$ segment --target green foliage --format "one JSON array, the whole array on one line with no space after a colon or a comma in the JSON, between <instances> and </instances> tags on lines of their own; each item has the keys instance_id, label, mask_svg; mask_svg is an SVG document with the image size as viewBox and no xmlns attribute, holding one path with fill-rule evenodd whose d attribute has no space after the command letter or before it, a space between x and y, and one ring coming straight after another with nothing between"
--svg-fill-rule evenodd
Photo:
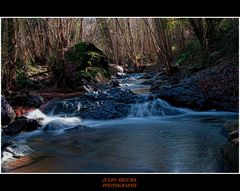
<instances>
[{"instance_id":1,"label":"green foliage","mask_svg":"<svg viewBox=\"0 0 240 191\"><path fill-rule=\"evenodd\" d=\"M107 78L111 77L110 76L110 75L109 71L103 68L95 67L90 67L86 68L86 70L82 70L79 72L79 76L82 78L84 78L88 80L92 80L93 79L97 76L103 76Z\"/></svg>"},{"instance_id":2,"label":"green foliage","mask_svg":"<svg viewBox=\"0 0 240 191\"><path fill-rule=\"evenodd\" d=\"M23 88L27 87L28 84L29 86L29 81L28 81L26 72L24 71L18 71L17 73L16 82L16 86L19 88Z\"/></svg>"},{"instance_id":3,"label":"green foliage","mask_svg":"<svg viewBox=\"0 0 240 191\"><path fill-rule=\"evenodd\" d=\"M188 76L195 72L199 71L203 69L217 64L224 60L228 60L234 58L238 58L239 34L238 32L239 28L238 23L238 19L220 19L216 21L216 29L215 27L216 32L214 40L211 44L207 44L205 51L205 58L204 55L204 49L196 38L196 37L190 39L186 42L185 47L178 55L176 59L176 63L181 67L184 74Z\"/></svg>"},{"instance_id":4,"label":"green foliage","mask_svg":"<svg viewBox=\"0 0 240 191\"><path fill-rule=\"evenodd\" d=\"M94 66L95 63L97 63L101 62L101 58L104 56L96 52L90 51L92 52L88 52L87 55L89 56L89 60L87 62L89 66Z\"/></svg>"},{"instance_id":5,"label":"green foliage","mask_svg":"<svg viewBox=\"0 0 240 191\"><path fill-rule=\"evenodd\" d=\"M186 46L180 53L176 60L176 64L181 65L179 66L186 64L195 62L196 63L200 64L201 59L198 59L201 57L202 53L201 45L200 44L198 40L194 39L193 39L187 43Z\"/></svg>"},{"instance_id":6,"label":"green foliage","mask_svg":"<svg viewBox=\"0 0 240 191\"><path fill-rule=\"evenodd\" d=\"M78 44L77 44L69 49L66 53L65 56L66 60L76 65L79 70L84 70L86 67L91 66L97 66L107 68L108 66L107 58L106 57L102 52L102 51L95 47L92 43L82 42Z\"/></svg>"},{"instance_id":7,"label":"green foliage","mask_svg":"<svg viewBox=\"0 0 240 191\"><path fill-rule=\"evenodd\" d=\"M167 23L168 27L170 33L172 33L176 30L177 26L187 26L188 24L188 23L187 19L182 19L184 18L180 19L177 19L173 18L169 19L171 18L167 19Z\"/></svg>"},{"instance_id":8,"label":"green foliage","mask_svg":"<svg viewBox=\"0 0 240 191\"><path fill-rule=\"evenodd\" d=\"M218 31L219 29L221 33L219 34L227 33L232 32L230 31L238 29L238 19L234 19L233 17L233 19L229 18L225 19L223 19L221 23L219 23L218 27Z\"/></svg>"},{"instance_id":9,"label":"green foliage","mask_svg":"<svg viewBox=\"0 0 240 191\"><path fill-rule=\"evenodd\" d=\"M181 65L187 60L187 54L185 53L183 53L179 55L176 61L176 64Z\"/></svg>"},{"instance_id":10,"label":"green foliage","mask_svg":"<svg viewBox=\"0 0 240 191\"><path fill-rule=\"evenodd\" d=\"M238 58L239 40L239 26L238 19L231 19L227 18L229 19L223 19L223 21L219 24L218 29L219 32L218 33L217 38L218 40L215 45L215 50L217 50L222 56L223 57L229 58L236 57Z\"/></svg>"}]
</instances>

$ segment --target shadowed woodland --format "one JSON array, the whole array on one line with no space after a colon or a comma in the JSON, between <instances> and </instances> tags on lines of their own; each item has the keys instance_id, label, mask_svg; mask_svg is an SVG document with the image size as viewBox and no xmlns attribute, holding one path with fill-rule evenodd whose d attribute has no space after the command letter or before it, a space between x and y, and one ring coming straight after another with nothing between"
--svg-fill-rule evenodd
<instances>
[{"instance_id":1,"label":"shadowed woodland","mask_svg":"<svg viewBox=\"0 0 240 191\"><path fill-rule=\"evenodd\" d=\"M63 88L69 86L69 76L72 75L71 67L66 57L67 50L77 44L84 42L91 42L106 55L109 64L118 65L122 66L126 72L141 72L150 68L154 68L154 72L165 71L171 76L177 68L184 73L185 76L217 64L223 60L238 60L238 19L210 19L206 18L192 19L161 19L155 18L151 19L147 18L138 19L132 18L113 18L109 19L105 18L78 18L74 19L66 18L52 19L48 18L40 19L10 19L2 19L2 85L3 91L6 95L9 90L13 90L21 88L34 88L34 77L42 75L49 76L47 85ZM74 74L80 71L73 71Z\"/></svg>"}]
</instances>

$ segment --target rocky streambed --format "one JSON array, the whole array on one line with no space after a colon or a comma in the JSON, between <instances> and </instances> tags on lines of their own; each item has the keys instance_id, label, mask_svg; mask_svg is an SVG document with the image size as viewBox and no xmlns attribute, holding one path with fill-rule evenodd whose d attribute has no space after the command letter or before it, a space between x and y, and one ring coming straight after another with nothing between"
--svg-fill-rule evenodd
<instances>
[{"instance_id":1,"label":"rocky streambed","mask_svg":"<svg viewBox=\"0 0 240 191\"><path fill-rule=\"evenodd\" d=\"M229 146L221 146L227 142L228 132L223 133L222 128L226 122L238 119L238 112L228 112L236 109L226 109L231 105L219 107L228 111L217 111L218 107L208 90L207 97L199 84L200 77L196 77L171 84L169 79L163 75L148 77L143 74L132 74L117 77L113 83L100 86L96 91L94 89L75 98L61 99L54 99L43 105L39 110L35 110L29 113L24 117L16 118L6 100L2 97L2 106L7 113L6 123L2 130L2 170L6 172L134 172L217 172L236 171L236 156L229 164ZM235 132L229 143L235 144L233 153L239 152L236 142L230 142L237 137ZM156 89L156 82L161 80ZM207 103L215 103L213 106ZM172 105L165 101L169 101Z\"/></svg>"}]
</instances>

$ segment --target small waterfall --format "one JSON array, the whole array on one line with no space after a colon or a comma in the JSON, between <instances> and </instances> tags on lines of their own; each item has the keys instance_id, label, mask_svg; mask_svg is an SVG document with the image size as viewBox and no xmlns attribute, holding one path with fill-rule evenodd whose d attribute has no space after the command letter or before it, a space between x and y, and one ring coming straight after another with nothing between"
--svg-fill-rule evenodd
<instances>
[{"instance_id":1,"label":"small waterfall","mask_svg":"<svg viewBox=\"0 0 240 191\"><path fill-rule=\"evenodd\" d=\"M45 105L42 109L43 112L46 113L51 116L57 115L68 116L75 115L73 114L79 113L79 112L83 107L83 105L76 99L68 99L64 100L52 100Z\"/></svg>"},{"instance_id":2,"label":"small waterfall","mask_svg":"<svg viewBox=\"0 0 240 191\"><path fill-rule=\"evenodd\" d=\"M157 116L165 116L178 115L183 114L190 111L190 109L178 108L175 107L170 105L170 104L163 100L159 99L157 99L153 100L147 101L143 103L139 103L132 105L130 112L129 117L138 117Z\"/></svg>"},{"instance_id":3,"label":"small waterfall","mask_svg":"<svg viewBox=\"0 0 240 191\"><path fill-rule=\"evenodd\" d=\"M41 121L42 125L42 130L65 130L71 128L73 128L77 126L81 125L81 119L77 117L66 117L52 116L48 116L43 113L38 109L37 109L33 111L28 113L26 116L27 118L32 119L37 119Z\"/></svg>"}]
</instances>

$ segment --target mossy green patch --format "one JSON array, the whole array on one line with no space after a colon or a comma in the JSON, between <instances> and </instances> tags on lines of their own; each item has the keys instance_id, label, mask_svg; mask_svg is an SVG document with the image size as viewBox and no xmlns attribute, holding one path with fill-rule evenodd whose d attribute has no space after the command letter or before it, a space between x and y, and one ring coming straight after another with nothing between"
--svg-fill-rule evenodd
<instances>
[{"instance_id":1,"label":"mossy green patch","mask_svg":"<svg viewBox=\"0 0 240 191\"><path fill-rule=\"evenodd\" d=\"M72 68L74 68L71 73L65 75L69 76L68 77L68 81L71 81L72 84L76 82L73 81L80 81L83 79L94 82L105 81L110 78L110 76L108 66L108 59L101 50L98 49L94 44L87 42L82 42L80 43L75 45L68 50L65 54L65 56L66 64Z\"/></svg>"},{"instance_id":2,"label":"mossy green patch","mask_svg":"<svg viewBox=\"0 0 240 191\"><path fill-rule=\"evenodd\" d=\"M72 63L76 65L79 70L82 70L89 66L92 67L100 67L107 68L108 66L108 60L106 56L104 55L102 51L97 48L91 43L86 42L82 42L72 47L66 52L65 57L67 61Z\"/></svg>"},{"instance_id":3,"label":"mossy green patch","mask_svg":"<svg viewBox=\"0 0 240 191\"><path fill-rule=\"evenodd\" d=\"M101 76L101 77L110 78L110 75L108 70L103 68L97 67L88 67L84 70L82 70L79 72L79 76L82 78L84 78L88 80L97 80L94 78Z\"/></svg>"}]
</instances>

